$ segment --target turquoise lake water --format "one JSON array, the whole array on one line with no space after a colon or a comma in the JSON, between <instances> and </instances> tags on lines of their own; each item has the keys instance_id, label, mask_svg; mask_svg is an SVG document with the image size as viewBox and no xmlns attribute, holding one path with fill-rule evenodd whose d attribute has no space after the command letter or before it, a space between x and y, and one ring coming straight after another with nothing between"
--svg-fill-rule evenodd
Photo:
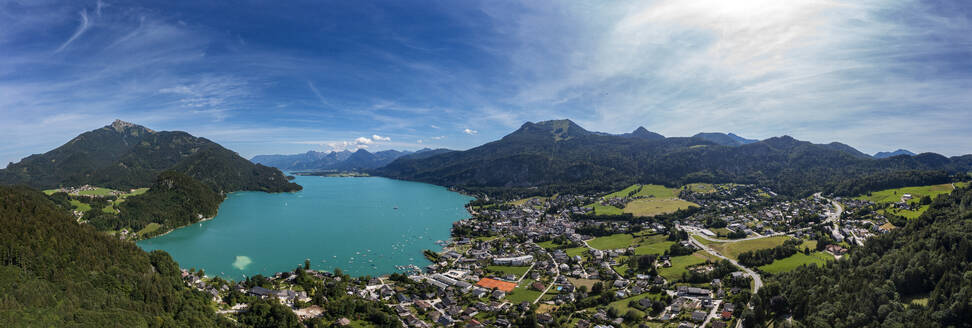
<instances>
[{"instance_id":1,"label":"turquoise lake water","mask_svg":"<svg viewBox=\"0 0 972 328\"><path fill-rule=\"evenodd\" d=\"M244 275L269 274L291 270L309 258L313 269L330 271L337 267L354 276L387 274L397 272L395 266L413 264L423 267L429 263L422 254L423 249L441 250L435 241L449 239L451 223L470 216L463 206L473 198L433 185L375 177L298 177L294 181L303 186L303 191L292 193L239 192L230 194L220 207L218 215L214 219L177 229L165 235L136 243L147 251L159 249L167 251L183 268L202 268L211 276L215 275L238 280Z\"/></svg>"}]
</instances>

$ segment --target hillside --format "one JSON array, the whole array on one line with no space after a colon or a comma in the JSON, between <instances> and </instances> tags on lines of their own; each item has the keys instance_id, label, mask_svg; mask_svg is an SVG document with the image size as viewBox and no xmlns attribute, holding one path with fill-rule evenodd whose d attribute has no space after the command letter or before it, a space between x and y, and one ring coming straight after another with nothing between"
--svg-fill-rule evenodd
<instances>
[{"instance_id":1,"label":"hillside","mask_svg":"<svg viewBox=\"0 0 972 328\"><path fill-rule=\"evenodd\" d=\"M950 158L930 153L912 157L899 157L877 160L860 156L838 143L819 145L785 136L734 146L724 146L699 138L634 138L590 132L568 120L526 123L517 130L499 140L464 151L452 152L424 158L401 158L384 167L370 171L376 175L459 187L472 191L495 193L508 192L507 188L521 188L524 192L547 193L592 190L603 191L622 188L635 183L652 183L672 186L695 182L723 182L756 183L790 195L806 195L818 191L832 191L855 196L862 189L871 189L870 184L880 184L880 189L901 186L905 182L880 178L891 175L912 185L943 183L950 173L968 171L972 166L972 155Z\"/></svg>"},{"instance_id":2,"label":"hillside","mask_svg":"<svg viewBox=\"0 0 972 328\"><path fill-rule=\"evenodd\" d=\"M232 325L216 315L210 306L208 295L191 290L184 286L178 266L164 251L146 253L130 242L122 241L97 232L90 226L77 224L71 216L57 207L41 193L24 187L0 186L0 255L0 321L4 327L211 327Z\"/></svg>"},{"instance_id":3,"label":"hillside","mask_svg":"<svg viewBox=\"0 0 972 328\"><path fill-rule=\"evenodd\" d=\"M767 283L753 299L754 311L744 315L748 326L791 315L794 320L813 327L966 327L971 320L972 280L970 276L972 253L972 189L964 188L936 199L925 213L902 228L868 240L864 247L854 249L843 259L823 267L804 267L776 277Z\"/></svg>"},{"instance_id":4,"label":"hillside","mask_svg":"<svg viewBox=\"0 0 972 328\"><path fill-rule=\"evenodd\" d=\"M30 155L17 163L12 163L0 171L0 184L23 184L40 189L47 189L65 186L92 185L117 189L128 189L147 186L154 182L157 174L165 170L176 170L204 182L215 190L222 192L245 190L271 191L275 192L300 190L300 186L290 182L279 170L261 165L255 165L231 151L207 139L195 137L187 133L178 131L155 131L142 126L116 120L111 125L81 134L60 147L43 154Z\"/></svg>"}]
</instances>

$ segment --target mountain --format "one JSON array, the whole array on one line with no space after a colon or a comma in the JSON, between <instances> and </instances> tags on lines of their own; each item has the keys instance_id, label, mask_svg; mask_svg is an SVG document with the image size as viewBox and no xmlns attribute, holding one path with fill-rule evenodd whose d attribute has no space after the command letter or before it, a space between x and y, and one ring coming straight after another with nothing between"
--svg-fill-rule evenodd
<instances>
[{"instance_id":1,"label":"mountain","mask_svg":"<svg viewBox=\"0 0 972 328\"><path fill-rule=\"evenodd\" d=\"M848 145L838 142L832 142L821 146L827 147L834 150L841 151L859 158L863 158L868 159L872 158L871 156L867 155Z\"/></svg>"},{"instance_id":2,"label":"mountain","mask_svg":"<svg viewBox=\"0 0 972 328\"><path fill-rule=\"evenodd\" d=\"M217 315L211 306L210 295L189 289L183 281L178 265L163 251L145 252L133 243L121 240L96 231L89 225L77 224L73 217L41 193L22 186L0 186L0 268L0 295L4 295L0 311L0 321L4 327L232 327L233 323Z\"/></svg>"},{"instance_id":3,"label":"mountain","mask_svg":"<svg viewBox=\"0 0 972 328\"><path fill-rule=\"evenodd\" d=\"M619 135L619 136L624 137L633 138L637 138L649 140L657 140L666 138L662 135L654 132L649 131L643 127L639 127L632 132Z\"/></svg>"},{"instance_id":4,"label":"mountain","mask_svg":"<svg viewBox=\"0 0 972 328\"><path fill-rule=\"evenodd\" d=\"M384 167L369 172L376 175L457 187L475 192L502 193L562 191L567 192L597 191L614 189L636 183L655 183L673 186L691 182L722 182L757 183L789 195L807 195L816 191L849 192L880 186L922 182L945 183L949 173L968 171L972 166L972 155L948 158L937 154L912 157L900 157L878 160L862 157L837 144L819 145L785 136L734 146L726 146L700 138L682 138L644 139L590 132L568 120L528 123L503 138L465 151L450 152L422 158L402 157Z\"/></svg>"},{"instance_id":5,"label":"mountain","mask_svg":"<svg viewBox=\"0 0 972 328\"><path fill-rule=\"evenodd\" d=\"M207 184L216 191L227 192L242 190L251 190L277 192L299 190L300 186L292 183L277 169L252 163L214 142L179 131L155 131L139 125L117 120L108 126L81 134L60 147L43 154L31 155L17 163L12 163L0 171L0 184L22 184L41 189L55 188L61 186L76 186L88 184L122 190L152 185L159 173L166 170L173 170L184 173Z\"/></svg>"},{"instance_id":6,"label":"mountain","mask_svg":"<svg viewBox=\"0 0 972 328\"><path fill-rule=\"evenodd\" d=\"M759 141L752 139L747 139L739 136L732 133L724 134L726 133L706 133L702 132L691 137L696 138L708 141L715 143L719 145L730 146L735 146L753 143Z\"/></svg>"},{"instance_id":7,"label":"mountain","mask_svg":"<svg viewBox=\"0 0 972 328\"><path fill-rule=\"evenodd\" d=\"M910 151L903 149L898 149L898 150L891 152L879 152L874 154L873 157L881 159L882 158L887 158L902 155L912 156L916 156L916 154Z\"/></svg>"},{"instance_id":8,"label":"mountain","mask_svg":"<svg viewBox=\"0 0 972 328\"><path fill-rule=\"evenodd\" d=\"M592 136L597 134L586 130L568 119L561 120L552 120L535 123L527 122L521 126L518 130L504 137L503 140L521 140L534 139L538 140L567 141L575 138Z\"/></svg>"},{"instance_id":9,"label":"mountain","mask_svg":"<svg viewBox=\"0 0 972 328\"><path fill-rule=\"evenodd\" d=\"M409 151L387 150L372 153L364 149L360 149L354 152L345 150L338 152L321 152L311 151L302 154L286 155L258 155L251 158L252 162L270 166L289 171L306 170L314 170L325 171L329 170L346 171L355 171L372 169L387 165L396 159L414 153Z\"/></svg>"}]
</instances>

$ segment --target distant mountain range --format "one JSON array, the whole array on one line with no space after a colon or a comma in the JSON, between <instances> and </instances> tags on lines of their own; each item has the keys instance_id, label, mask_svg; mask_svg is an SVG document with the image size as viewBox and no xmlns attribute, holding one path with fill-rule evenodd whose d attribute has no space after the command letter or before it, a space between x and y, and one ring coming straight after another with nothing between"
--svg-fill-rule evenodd
<instances>
[{"instance_id":1,"label":"distant mountain range","mask_svg":"<svg viewBox=\"0 0 972 328\"><path fill-rule=\"evenodd\" d=\"M912 156L916 156L916 154L910 151L903 149L898 149L898 150L891 152L879 152L874 154L873 157L876 158L887 158L902 155Z\"/></svg>"},{"instance_id":2,"label":"distant mountain range","mask_svg":"<svg viewBox=\"0 0 972 328\"><path fill-rule=\"evenodd\" d=\"M502 192L506 189L541 189L575 191L611 189L637 182L676 185L691 182L724 182L759 183L786 194L803 195L818 191L832 191L841 194L850 194L877 187L945 181L950 173L966 172L972 168L972 154L950 158L932 153L883 159L875 159L843 143L815 144L785 136L758 141L743 138L733 134L704 133L689 137L664 137L641 128L627 134L617 135L588 131L568 119L523 124L519 129L500 139L465 151L457 151L419 158L402 157L383 167L372 170L372 174L401 179L414 180L484 192Z\"/></svg>"},{"instance_id":3,"label":"distant mountain range","mask_svg":"<svg viewBox=\"0 0 972 328\"><path fill-rule=\"evenodd\" d=\"M299 190L300 186L292 183L277 169L252 163L233 152L208 139L196 137L182 131L155 131L139 125L117 120L110 125L81 134L59 147L46 153L31 155L16 163L12 163L0 171L0 184L23 184L40 189L45 189L86 184L117 189L128 189L153 185L160 172L169 170L185 174L207 185L217 192L229 192L241 190L268 191L288 191Z\"/></svg>"},{"instance_id":4,"label":"distant mountain range","mask_svg":"<svg viewBox=\"0 0 972 328\"><path fill-rule=\"evenodd\" d=\"M384 166L401 157L406 156L413 158L422 158L452 151L445 149L432 149L426 148L414 152L408 151L388 150L371 153L363 148L353 152L347 150L326 152L309 151L301 154L285 155L258 155L251 158L251 162L290 171L359 171L373 169Z\"/></svg>"},{"instance_id":5,"label":"distant mountain range","mask_svg":"<svg viewBox=\"0 0 972 328\"><path fill-rule=\"evenodd\" d=\"M729 146L736 146L758 142L760 140L751 139L747 139L731 133L726 134L722 133L699 133L691 137L709 141L720 145Z\"/></svg>"}]
</instances>

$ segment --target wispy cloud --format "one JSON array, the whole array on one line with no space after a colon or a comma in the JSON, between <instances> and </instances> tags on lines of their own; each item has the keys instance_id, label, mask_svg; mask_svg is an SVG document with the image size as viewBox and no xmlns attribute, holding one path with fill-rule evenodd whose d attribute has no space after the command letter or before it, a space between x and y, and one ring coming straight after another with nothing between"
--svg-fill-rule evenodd
<instances>
[{"instance_id":1,"label":"wispy cloud","mask_svg":"<svg viewBox=\"0 0 972 328\"><path fill-rule=\"evenodd\" d=\"M89 26L89 20L88 15L86 9L82 9L79 13L80 17L80 23L78 27L75 32L53 52L57 53L62 51L78 38L88 30ZM100 17L100 5L98 12Z\"/></svg>"},{"instance_id":2,"label":"wispy cloud","mask_svg":"<svg viewBox=\"0 0 972 328\"><path fill-rule=\"evenodd\" d=\"M317 88L312 81L307 81L307 85L308 87L317 98L320 102L320 104L326 107L330 107L331 106Z\"/></svg>"},{"instance_id":3,"label":"wispy cloud","mask_svg":"<svg viewBox=\"0 0 972 328\"><path fill-rule=\"evenodd\" d=\"M468 128L466 128L462 131L466 134L469 135L475 135L479 133L477 130L473 130Z\"/></svg>"}]
</instances>

